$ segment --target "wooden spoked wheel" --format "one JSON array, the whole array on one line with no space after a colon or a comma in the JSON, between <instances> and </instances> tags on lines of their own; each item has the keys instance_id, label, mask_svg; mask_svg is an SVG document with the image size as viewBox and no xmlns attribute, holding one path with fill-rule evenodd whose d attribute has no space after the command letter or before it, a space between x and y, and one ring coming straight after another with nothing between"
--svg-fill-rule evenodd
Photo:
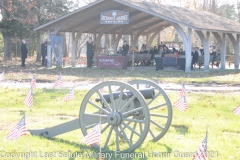
<instances>
[{"instance_id":1,"label":"wooden spoked wheel","mask_svg":"<svg viewBox=\"0 0 240 160\"><path fill-rule=\"evenodd\" d=\"M147 140L157 141L163 137L165 135L169 128L171 124L172 120L172 106L170 101L167 95L163 89L156 83L148 80L134 80L127 83L131 84L134 88L138 89L136 90L147 88L153 88L155 93L155 95L153 99L146 99L150 114L150 126L148 135L146 139Z\"/></svg>"},{"instance_id":2,"label":"wooden spoked wheel","mask_svg":"<svg viewBox=\"0 0 240 160\"><path fill-rule=\"evenodd\" d=\"M100 124L101 136L101 144L99 145L96 144L92 145L95 149L101 147L102 151L110 151L131 152L142 144L146 137L149 131L150 121L149 108L144 98L140 92L128 83L119 82L115 81L108 81L97 85L88 92L84 98L81 105L79 113L81 130L85 137L97 124Z\"/></svg>"}]
</instances>

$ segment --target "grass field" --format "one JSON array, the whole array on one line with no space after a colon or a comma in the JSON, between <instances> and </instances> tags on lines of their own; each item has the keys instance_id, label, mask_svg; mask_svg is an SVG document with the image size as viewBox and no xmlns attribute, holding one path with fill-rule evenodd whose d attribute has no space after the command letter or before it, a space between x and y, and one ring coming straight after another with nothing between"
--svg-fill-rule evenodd
<instances>
[{"instance_id":1,"label":"grass field","mask_svg":"<svg viewBox=\"0 0 240 160\"><path fill-rule=\"evenodd\" d=\"M75 119L79 117L79 109L82 101L87 91L83 90L79 90L75 91L75 100L67 102L62 102L62 100L69 90L37 89L34 92L34 105L31 111L25 106L23 102L28 90L23 88L14 88L0 87L0 110L1 114L0 119L0 153L0 159L8 159L9 154L13 154L16 156L12 159L17 159L16 155L25 155L35 160L40 159L92 159L97 158L88 158L88 153L99 152L85 145L79 144L83 137L80 129L49 139L30 135L24 136L12 141L6 141L5 137L21 118L25 113L27 129L36 129L49 127ZM219 159L224 160L230 159L239 160L240 154L240 132L239 123L240 117L233 114L234 108L240 104L240 94L226 93L228 94L218 93L199 93L187 92L187 99L190 108L185 112L181 112L173 107L173 117L171 127L163 138L157 142L153 142L145 141L139 148L134 151L136 158L122 158L125 159L164 159L169 160L184 159L188 160L192 159L190 155L196 151L204 138L206 133L206 127L208 124L208 149L211 160ZM173 104L178 98L180 92L171 92L166 92ZM112 157L112 159L121 159ZM137 158L142 156L144 158ZM146 75L141 76L145 77Z\"/></svg>"}]
</instances>

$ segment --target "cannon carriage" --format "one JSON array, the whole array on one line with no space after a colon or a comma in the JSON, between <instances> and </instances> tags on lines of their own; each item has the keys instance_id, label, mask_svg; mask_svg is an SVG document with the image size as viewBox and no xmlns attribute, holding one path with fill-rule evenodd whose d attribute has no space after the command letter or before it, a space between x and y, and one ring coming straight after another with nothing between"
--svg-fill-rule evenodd
<instances>
[{"instance_id":1,"label":"cannon carriage","mask_svg":"<svg viewBox=\"0 0 240 160\"><path fill-rule=\"evenodd\" d=\"M92 129L95 125L100 124L101 136L101 146L97 144L91 145L95 148L100 148L105 151L111 151L130 152L134 150L142 144L144 140L157 141L165 135L171 125L172 117L172 105L167 95L159 85L151 81L145 80L134 80L127 83L115 81L107 81L99 84L92 88L85 96L81 104L79 112L79 118L53 127L43 129L29 130L31 134L46 137L52 137L78 129L81 129L83 135L86 136Z\"/></svg>"}]
</instances>

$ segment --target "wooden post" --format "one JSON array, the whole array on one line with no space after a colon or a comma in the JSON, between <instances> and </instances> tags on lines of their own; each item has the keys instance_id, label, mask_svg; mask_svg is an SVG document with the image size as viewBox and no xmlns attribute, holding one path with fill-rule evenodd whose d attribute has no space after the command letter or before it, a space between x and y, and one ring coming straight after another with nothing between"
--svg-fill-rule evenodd
<instances>
[{"instance_id":1,"label":"wooden post","mask_svg":"<svg viewBox=\"0 0 240 160\"><path fill-rule=\"evenodd\" d=\"M133 51L132 64L132 70L134 70L135 57L134 56L134 51Z\"/></svg>"}]
</instances>

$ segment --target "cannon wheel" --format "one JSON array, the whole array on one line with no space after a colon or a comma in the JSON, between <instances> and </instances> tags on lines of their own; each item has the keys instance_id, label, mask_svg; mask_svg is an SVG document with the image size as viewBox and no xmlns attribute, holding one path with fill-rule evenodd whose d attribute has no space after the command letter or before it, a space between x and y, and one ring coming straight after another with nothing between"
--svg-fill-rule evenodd
<instances>
[{"instance_id":1,"label":"cannon wheel","mask_svg":"<svg viewBox=\"0 0 240 160\"><path fill-rule=\"evenodd\" d=\"M81 130L85 137L101 120L100 126L101 134L101 147L102 151L110 151L131 152L142 144L146 137L148 133L150 124L150 117L148 107L144 98L139 91L132 87L130 84L121 82L113 81L108 81L99 84L92 88L85 96L82 102L79 113ZM108 103L101 92L104 90L104 94L110 94L110 99L111 103ZM118 98L114 100L113 93L117 91L119 89L120 93ZM124 91L129 91L134 95L126 98ZM94 143L93 147L99 149L100 146ZM97 102L95 98L100 98L102 102ZM136 106L136 100L139 107L131 108L134 106ZM122 133L123 137L120 135Z\"/></svg>"},{"instance_id":2,"label":"cannon wheel","mask_svg":"<svg viewBox=\"0 0 240 160\"><path fill-rule=\"evenodd\" d=\"M146 100L149 108L150 116L150 125L149 134L146 139L148 140L157 141L163 137L165 135L169 128L171 124L172 118L172 106L170 101L167 95L163 89L156 83L148 80L134 80L129 82L127 82L137 89L150 88L154 88L155 94L155 95L154 99Z\"/></svg>"}]
</instances>

